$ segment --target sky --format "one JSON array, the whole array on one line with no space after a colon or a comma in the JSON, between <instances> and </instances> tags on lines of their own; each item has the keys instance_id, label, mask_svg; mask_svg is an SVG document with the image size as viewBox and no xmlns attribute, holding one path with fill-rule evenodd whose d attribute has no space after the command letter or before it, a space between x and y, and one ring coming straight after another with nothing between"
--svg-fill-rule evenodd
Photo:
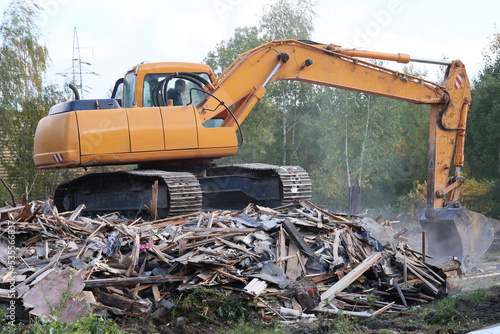
<instances>
[{"instance_id":1,"label":"sky","mask_svg":"<svg viewBox=\"0 0 500 334\"><path fill-rule=\"evenodd\" d=\"M47 74L49 82L62 85L72 77L72 65L75 26L77 30L83 76L84 98L98 98L107 97L116 80L124 75L127 69L143 61L183 61L201 63L208 52L215 49L216 44L233 36L235 28L257 25L263 11L272 0L141 0L37 0L43 9L40 16L42 42L47 45L51 59L51 66ZM483 53L493 35L500 20L500 1L462 0L449 1L427 0L414 1L400 0L317 0L312 40L327 44L331 43L359 49L395 53L407 53L414 57L434 59L461 59L466 66L469 76L474 78L481 69L483 62ZM439 67L435 65L414 65L418 71L427 71L431 80L438 80ZM0 0L0 14L8 6L9 0ZM401 67L389 65L397 70Z\"/></svg>"}]
</instances>

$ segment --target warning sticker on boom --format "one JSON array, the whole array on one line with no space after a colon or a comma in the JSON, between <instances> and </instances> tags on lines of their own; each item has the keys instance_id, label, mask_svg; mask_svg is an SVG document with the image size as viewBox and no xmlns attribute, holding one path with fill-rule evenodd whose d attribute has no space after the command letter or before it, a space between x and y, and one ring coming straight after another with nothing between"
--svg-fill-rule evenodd
<instances>
[{"instance_id":1,"label":"warning sticker on boom","mask_svg":"<svg viewBox=\"0 0 500 334\"><path fill-rule=\"evenodd\" d=\"M464 74L461 73L457 75L454 86L455 86L456 89L459 89L461 86L463 82L464 78Z\"/></svg>"}]
</instances>

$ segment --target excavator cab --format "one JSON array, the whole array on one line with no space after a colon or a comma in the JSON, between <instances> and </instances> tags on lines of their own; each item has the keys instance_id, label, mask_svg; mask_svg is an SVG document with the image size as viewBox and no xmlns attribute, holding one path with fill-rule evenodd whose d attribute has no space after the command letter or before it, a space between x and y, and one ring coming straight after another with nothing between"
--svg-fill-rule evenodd
<instances>
[{"instance_id":1,"label":"excavator cab","mask_svg":"<svg viewBox=\"0 0 500 334\"><path fill-rule=\"evenodd\" d=\"M191 105L197 105L205 96L206 85L210 85L214 77L209 67L201 68L197 71L192 70L193 64L183 64L177 68L173 67L178 63L174 63L167 66L159 64L152 68L146 64L141 64L128 71L124 77L117 80L115 84L111 98L118 100L121 106L125 108L135 107L133 106L142 107L182 106ZM175 94L179 94L177 101L168 102ZM176 93L176 88L182 86L184 88ZM168 68L172 69L170 73L165 71Z\"/></svg>"}]
</instances>

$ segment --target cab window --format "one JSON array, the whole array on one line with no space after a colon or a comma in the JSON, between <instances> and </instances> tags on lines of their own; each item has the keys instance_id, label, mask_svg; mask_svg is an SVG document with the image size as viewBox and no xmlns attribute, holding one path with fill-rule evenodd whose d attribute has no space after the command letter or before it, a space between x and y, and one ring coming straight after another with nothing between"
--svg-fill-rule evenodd
<instances>
[{"instance_id":1,"label":"cab window","mask_svg":"<svg viewBox=\"0 0 500 334\"><path fill-rule=\"evenodd\" d=\"M136 75L134 71L129 71L125 76L123 86L123 107L128 108L126 107L131 107L133 106L135 90Z\"/></svg>"},{"instance_id":2,"label":"cab window","mask_svg":"<svg viewBox=\"0 0 500 334\"><path fill-rule=\"evenodd\" d=\"M205 95L205 93L195 90L190 89L195 88L200 89L195 83L185 79L177 78L173 78L175 79L169 80L166 91L167 95L166 99L172 99L174 106L183 105L187 105L192 97L191 104L196 105L202 100ZM153 107L153 91L156 85L169 76L170 74L166 73L164 74L148 74L144 77L143 94L143 107ZM210 82L210 78L208 74L204 73L196 73L199 75ZM159 97L158 101L160 106L164 106L163 100Z\"/></svg>"}]
</instances>

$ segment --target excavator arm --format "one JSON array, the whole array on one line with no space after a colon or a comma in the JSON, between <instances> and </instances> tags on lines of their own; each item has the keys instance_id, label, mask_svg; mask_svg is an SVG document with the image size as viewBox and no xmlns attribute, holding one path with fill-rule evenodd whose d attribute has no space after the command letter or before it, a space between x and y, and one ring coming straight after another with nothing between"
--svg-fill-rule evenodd
<instances>
[{"instance_id":1,"label":"excavator arm","mask_svg":"<svg viewBox=\"0 0 500 334\"><path fill-rule=\"evenodd\" d=\"M222 125L236 128L245 118L255 104L265 94L265 86L270 82L281 80L291 80L311 83L401 100L417 104L430 104L429 153L427 187L427 206L420 218L421 226L427 230L428 247L436 262L446 261L450 256L458 257L467 271L476 263L492 242L493 232L490 222L483 215L466 210L458 204L461 187L465 180L460 174L464 161L464 145L467 115L471 101L470 84L464 65L460 60L449 62L414 59L405 54L393 54L345 49L335 45L326 45L290 40L267 43L243 54L214 82L213 91L196 107L202 119L209 119L228 106L232 106L233 117L227 117ZM440 85L420 78L408 75L365 61L359 58L375 59L405 63L410 61L429 62L447 66L445 77ZM455 175L449 177L453 160Z\"/></svg>"},{"instance_id":2,"label":"excavator arm","mask_svg":"<svg viewBox=\"0 0 500 334\"><path fill-rule=\"evenodd\" d=\"M457 200L463 179L460 175L460 169L463 165L463 149L467 111L470 104L470 87L464 66L460 60L449 63L445 78L441 85L416 77L408 75L359 59L359 57L408 63L412 58L405 54L393 54L343 49L335 45L312 44L293 40L271 42L260 46L241 55L214 83L211 92L197 105L197 111L202 119L206 120L227 112L227 106L234 106L231 111L234 117L226 117L222 126L237 128L238 124L243 122L255 104L265 94L265 86L270 82L282 80L300 81L401 100L417 104L430 104L430 124L428 192L428 208L433 210L445 206L451 202ZM456 177L449 178L452 159L457 169ZM457 149L454 160L455 141Z\"/></svg>"}]
</instances>

